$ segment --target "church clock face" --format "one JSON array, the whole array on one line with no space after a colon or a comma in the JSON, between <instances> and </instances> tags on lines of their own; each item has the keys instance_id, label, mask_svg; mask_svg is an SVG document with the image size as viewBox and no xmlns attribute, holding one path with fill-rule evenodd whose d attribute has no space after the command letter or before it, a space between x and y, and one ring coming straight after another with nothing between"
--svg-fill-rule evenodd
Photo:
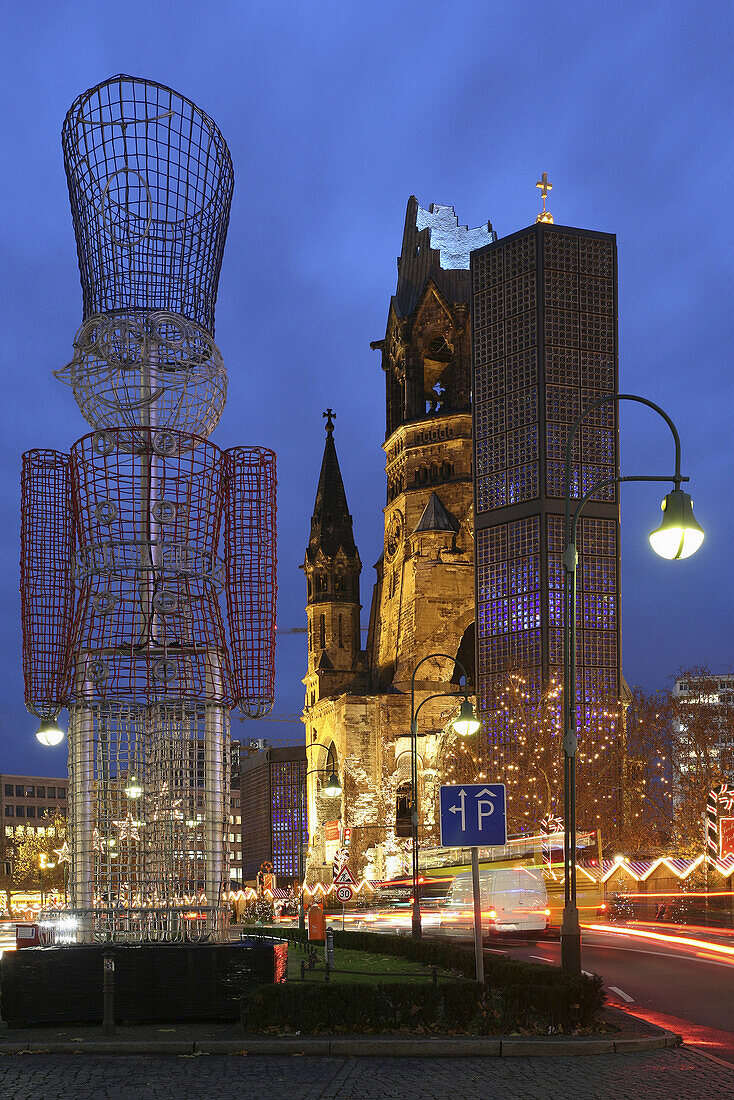
<instances>
[{"instance_id":1,"label":"church clock face","mask_svg":"<svg viewBox=\"0 0 734 1100\"><path fill-rule=\"evenodd\" d=\"M392 561L395 557L399 549L403 539L403 519L400 511L395 511L391 517L387 528L386 537L386 557L388 561Z\"/></svg>"}]
</instances>

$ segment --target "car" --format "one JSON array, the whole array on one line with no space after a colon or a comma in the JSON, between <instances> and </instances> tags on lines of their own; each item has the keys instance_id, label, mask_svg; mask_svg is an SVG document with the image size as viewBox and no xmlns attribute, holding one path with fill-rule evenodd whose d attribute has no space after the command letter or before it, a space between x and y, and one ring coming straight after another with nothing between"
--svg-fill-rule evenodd
<instances>
[{"instance_id":1,"label":"car","mask_svg":"<svg viewBox=\"0 0 734 1100\"><path fill-rule=\"evenodd\" d=\"M537 868L518 866L519 867L481 868L479 873L483 931L486 936L507 933L546 933L549 925L550 912L545 882L541 871ZM471 872L460 872L454 879L440 913L438 928L441 934L463 936L473 934L473 892Z\"/></svg>"}]
</instances>

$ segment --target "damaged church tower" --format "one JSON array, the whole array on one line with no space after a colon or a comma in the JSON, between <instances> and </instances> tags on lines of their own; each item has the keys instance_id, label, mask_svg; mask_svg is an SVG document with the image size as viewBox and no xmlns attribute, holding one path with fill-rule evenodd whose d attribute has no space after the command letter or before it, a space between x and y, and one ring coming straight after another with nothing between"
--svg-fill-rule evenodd
<instances>
[{"instance_id":1,"label":"damaged church tower","mask_svg":"<svg viewBox=\"0 0 734 1100\"><path fill-rule=\"evenodd\" d=\"M353 646L339 671L317 665L333 661L334 616L360 605L357 588L349 605L343 593L316 592L314 533L329 447L329 431L306 560L310 648L304 715L309 769L324 769L328 758L343 764L344 790L340 801L322 793L325 772L309 775L310 879L331 877L331 853L322 825L340 820L354 871L377 879L403 872L409 833L410 693L412 671L423 658L438 651L458 657L472 675L474 664L474 579L471 411L470 252L497 239L490 223L472 230L460 225L452 207L431 205L426 211L413 196L408 202L396 291L390 302L385 337L370 346L380 351L386 386L386 498L383 553L377 564L365 652ZM429 808L437 794L438 776L452 739L446 727L457 706L451 698L428 703L422 710L418 741L420 803ZM455 676L454 660L435 659L422 666L416 686L416 702L448 689ZM348 517L348 545L343 545L345 580L348 555L359 562ZM358 584L359 568L352 565L348 576ZM339 473L340 496L346 513L346 498Z\"/></svg>"}]
</instances>

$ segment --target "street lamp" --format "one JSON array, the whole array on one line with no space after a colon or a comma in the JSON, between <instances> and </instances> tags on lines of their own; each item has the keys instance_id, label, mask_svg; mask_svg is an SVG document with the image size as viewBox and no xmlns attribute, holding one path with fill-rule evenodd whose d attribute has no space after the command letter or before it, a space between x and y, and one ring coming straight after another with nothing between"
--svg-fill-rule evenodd
<instances>
[{"instance_id":1,"label":"street lamp","mask_svg":"<svg viewBox=\"0 0 734 1100\"><path fill-rule=\"evenodd\" d=\"M53 747L57 745L62 741L64 734L57 721L57 717L43 719L36 734L37 740L45 747Z\"/></svg>"},{"instance_id":2,"label":"street lamp","mask_svg":"<svg viewBox=\"0 0 734 1100\"><path fill-rule=\"evenodd\" d=\"M649 540L653 549L659 556L671 560L684 559L695 553L704 540L704 533L693 515L691 496L677 489L667 494L660 505L665 515L660 527L650 533Z\"/></svg>"},{"instance_id":3,"label":"street lamp","mask_svg":"<svg viewBox=\"0 0 734 1100\"><path fill-rule=\"evenodd\" d=\"M309 775L326 773L331 765L331 770L323 790L326 797L339 797L342 793L342 786L337 775L333 741L328 746L320 742L312 742L306 745L306 749L314 747L322 747L327 749L327 763L325 767L306 770L298 787L299 803L298 826L298 872L300 892L299 903L299 932L303 935L305 928L303 850L303 834L305 823L305 798L306 782Z\"/></svg>"},{"instance_id":4,"label":"street lamp","mask_svg":"<svg viewBox=\"0 0 734 1100\"><path fill-rule=\"evenodd\" d=\"M468 677L465 667L458 659L442 653L432 653L423 658L414 668L411 680L411 825L412 849L412 936L417 939L421 938L420 889L418 869L418 784L417 717L421 707L432 699L450 697L459 693L438 693L430 695L415 708L415 685L416 673L423 663L431 659L442 658L452 661L464 677L464 692L459 714L450 724L458 735L463 737L473 735L481 727L468 696Z\"/></svg>"},{"instance_id":5,"label":"street lamp","mask_svg":"<svg viewBox=\"0 0 734 1100\"><path fill-rule=\"evenodd\" d=\"M144 792L133 774L129 778L128 782L124 789L124 792L127 797L132 800L136 800L140 798Z\"/></svg>"},{"instance_id":6,"label":"street lamp","mask_svg":"<svg viewBox=\"0 0 734 1100\"><path fill-rule=\"evenodd\" d=\"M653 402L637 395L617 394L601 398L589 405L573 425L566 442L564 553L564 737L564 843L565 901L561 932L561 959L563 971L576 974L581 973L581 938L576 896L576 755L578 744L577 731L576 680L577 538L579 517L587 501L603 488L620 482L673 482L674 488L663 500L664 521L649 537L652 548L661 556L673 560L688 557L700 547L705 535L693 516L691 497L680 489L681 483L690 479L681 475L681 443L675 424L665 411ZM617 403L623 400L630 400L651 408L663 418L670 428L675 444L675 474L666 476L617 476L600 480L584 492L571 516L572 489L571 478L573 442L579 427L590 412L605 404Z\"/></svg>"},{"instance_id":7,"label":"street lamp","mask_svg":"<svg viewBox=\"0 0 734 1100\"><path fill-rule=\"evenodd\" d=\"M39 853L39 877L40 887L41 909L43 909L44 903L44 882L43 873L45 869L52 870L57 864L48 861L48 857L43 853Z\"/></svg>"}]
</instances>

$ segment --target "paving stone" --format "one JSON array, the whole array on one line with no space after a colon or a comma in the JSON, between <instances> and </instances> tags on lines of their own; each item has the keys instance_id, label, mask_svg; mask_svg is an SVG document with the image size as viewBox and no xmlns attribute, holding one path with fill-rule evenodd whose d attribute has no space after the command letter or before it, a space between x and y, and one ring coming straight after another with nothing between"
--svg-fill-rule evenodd
<instances>
[{"instance_id":1,"label":"paving stone","mask_svg":"<svg viewBox=\"0 0 734 1100\"><path fill-rule=\"evenodd\" d=\"M526 1057L413 1058L386 1056L384 1049L381 1057L249 1055L243 1057L196 1052L180 1056L113 1056L28 1053L0 1055L0 1096L20 1100L73 1096L75 1100L175 1100L212 1094L237 1096L238 1100L255 1100L274 1095L295 1095L301 1100L385 1100L420 1095L421 1100L444 1100L459 1096L464 1100L585 1100L672 1100L730 1100L734 1093L734 1069L712 1062L685 1047L633 1053L597 1055L592 1058Z\"/></svg>"}]
</instances>

